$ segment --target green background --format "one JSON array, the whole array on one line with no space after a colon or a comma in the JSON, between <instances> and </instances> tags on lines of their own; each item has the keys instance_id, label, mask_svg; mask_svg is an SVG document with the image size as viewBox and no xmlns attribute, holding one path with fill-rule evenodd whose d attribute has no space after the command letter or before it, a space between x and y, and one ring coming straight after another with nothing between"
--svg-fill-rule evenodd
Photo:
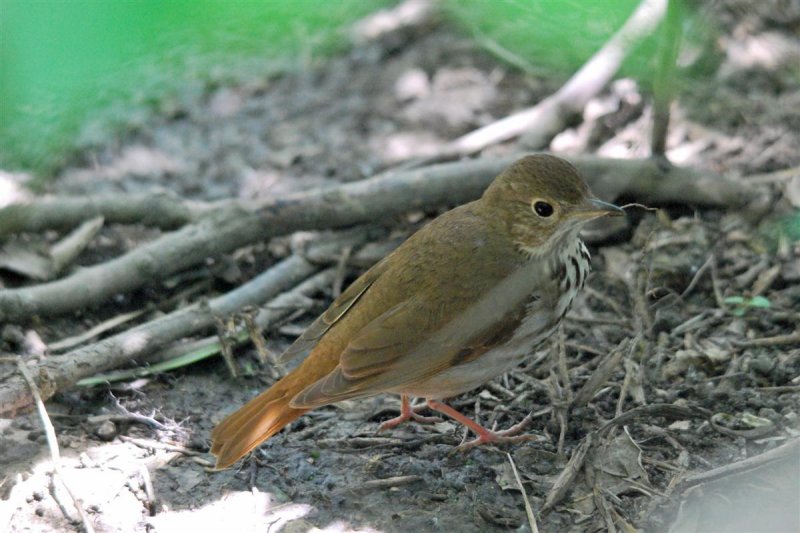
<instances>
[{"instance_id":1,"label":"green background","mask_svg":"<svg viewBox=\"0 0 800 533\"><path fill-rule=\"evenodd\" d=\"M0 166L48 175L67 162L71 151L132 123L141 122L166 97L190 90L267 75L279 68L305 68L348 45L346 30L350 24L368 13L393 3L387 0L159 0L0 0ZM625 20L639 2L632 0L454 0L441 3L443 16L458 25L465 33L490 39L548 75L566 77L585 61ZM647 77L656 38L651 38L626 64L626 72Z\"/></svg>"}]
</instances>

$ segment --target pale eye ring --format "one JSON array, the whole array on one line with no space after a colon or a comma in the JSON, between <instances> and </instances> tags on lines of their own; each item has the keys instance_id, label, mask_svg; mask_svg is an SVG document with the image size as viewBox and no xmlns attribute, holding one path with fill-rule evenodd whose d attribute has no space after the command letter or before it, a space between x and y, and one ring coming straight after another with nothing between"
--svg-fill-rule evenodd
<instances>
[{"instance_id":1,"label":"pale eye ring","mask_svg":"<svg viewBox=\"0 0 800 533\"><path fill-rule=\"evenodd\" d=\"M543 218L547 218L551 216L554 212L554 208L550 203L540 200L533 203L533 209L535 213L539 216Z\"/></svg>"}]
</instances>

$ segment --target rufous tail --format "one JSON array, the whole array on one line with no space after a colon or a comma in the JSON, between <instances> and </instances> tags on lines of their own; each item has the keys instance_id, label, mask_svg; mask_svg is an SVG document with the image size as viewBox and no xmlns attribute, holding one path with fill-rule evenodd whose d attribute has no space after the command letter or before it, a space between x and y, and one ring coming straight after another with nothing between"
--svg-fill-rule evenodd
<instances>
[{"instance_id":1,"label":"rufous tail","mask_svg":"<svg viewBox=\"0 0 800 533\"><path fill-rule=\"evenodd\" d=\"M223 469L229 467L261 443L275 434L292 421L308 411L308 409L297 409L289 407L290 400L305 386L294 372L276 383L269 389L251 400L216 426L211 434L212 440L211 453L216 456L216 469Z\"/></svg>"}]
</instances>

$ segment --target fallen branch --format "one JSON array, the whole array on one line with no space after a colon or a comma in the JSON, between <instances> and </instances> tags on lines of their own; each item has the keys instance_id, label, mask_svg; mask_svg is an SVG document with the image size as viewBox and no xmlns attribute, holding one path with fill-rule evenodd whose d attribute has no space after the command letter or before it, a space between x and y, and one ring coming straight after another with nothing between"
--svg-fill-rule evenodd
<instances>
[{"instance_id":1,"label":"fallen branch","mask_svg":"<svg viewBox=\"0 0 800 533\"><path fill-rule=\"evenodd\" d=\"M36 382L44 399L49 398L58 391L71 386L81 379L137 360L168 344L213 326L215 316L229 316L248 306L259 306L314 273L319 268L299 256L292 256L274 266L256 278L232 291L203 304L195 304L90 345L51 358L37 368ZM19 412L29 409L33 404L33 397L26 393L25 382L13 376L0 384L0 417L14 417ZM342 239L334 239L323 246L342 246ZM268 310L258 314L269 318ZM366 233L361 231L360 240L366 239ZM350 243L359 242L350 234ZM257 317L255 322L260 323L263 318Z\"/></svg>"},{"instance_id":2,"label":"fallen branch","mask_svg":"<svg viewBox=\"0 0 800 533\"><path fill-rule=\"evenodd\" d=\"M172 194L159 193L155 194L121 195L107 195L72 197L45 197L28 203L11 205L0 209L0 237L22 232L38 233L48 229L57 230L66 230L76 227L91 218L102 217L108 224L137 224L169 230L178 228L188 223L197 221L212 211L224 206L226 202L208 203L185 201Z\"/></svg>"},{"instance_id":3,"label":"fallen branch","mask_svg":"<svg viewBox=\"0 0 800 533\"><path fill-rule=\"evenodd\" d=\"M151 354L143 354L143 358L136 362L147 363L147 366L114 371L81 379L75 383L80 386L89 386L116 381L139 378L180 368L220 353L221 348L218 336L213 335L187 343L176 344ZM335 269L327 269L312 276L295 287L268 302L255 318L255 324L261 331L269 328L292 314L303 300L331 285L335 274ZM236 339L237 344L249 341L249 333Z\"/></svg>"},{"instance_id":4,"label":"fallen branch","mask_svg":"<svg viewBox=\"0 0 800 533\"><path fill-rule=\"evenodd\" d=\"M431 0L407 0L389 9L383 9L371 14L355 23L351 29L351 36L356 44L360 44L366 41L374 40L403 28L421 25L430 19L433 14L435 5Z\"/></svg>"},{"instance_id":5,"label":"fallen branch","mask_svg":"<svg viewBox=\"0 0 800 533\"><path fill-rule=\"evenodd\" d=\"M231 202L209 213L198 222L172 232L108 262L79 270L67 278L30 287L0 290L0 322L29 320L32 316L56 315L101 304L117 294L129 292L205 261L207 257L221 256L249 244L300 230L338 228L387 218L410 210L432 208L445 204L459 204L477 198L496 175L519 156L462 161L399 172L390 172L365 180L327 189L295 194L250 205ZM610 201L624 194L646 203L741 207L759 195L746 185L711 174L685 168L662 165L652 160L619 160L580 155L571 159L581 171L597 195Z\"/></svg>"},{"instance_id":6,"label":"fallen branch","mask_svg":"<svg viewBox=\"0 0 800 533\"><path fill-rule=\"evenodd\" d=\"M567 127L572 117L581 112L589 100L601 91L613 77L627 55L643 38L652 33L665 14L667 0L643 0L619 31L575 73L561 89L532 108L519 112L460 137L443 150L448 156L473 154L487 147L525 134L525 145L533 150L547 146L552 138Z\"/></svg>"},{"instance_id":7,"label":"fallen branch","mask_svg":"<svg viewBox=\"0 0 800 533\"><path fill-rule=\"evenodd\" d=\"M787 460L794 456L796 465L800 458L800 438L794 438L780 446L762 454L729 464L698 474L687 477L676 485L674 492L679 494L695 486L703 484L729 476L740 474L758 468L776 461Z\"/></svg>"},{"instance_id":8,"label":"fallen branch","mask_svg":"<svg viewBox=\"0 0 800 533\"><path fill-rule=\"evenodd\" d=\"M35 246L11 242L0 248L0 269L8 270L37 281L48 281L54 279L83 252L87 245L91 242L102 227L104 222L102 217L97 217L86 221L59 241L55 243L46 251L38 251Z\"/></svg>"}]
</instances>

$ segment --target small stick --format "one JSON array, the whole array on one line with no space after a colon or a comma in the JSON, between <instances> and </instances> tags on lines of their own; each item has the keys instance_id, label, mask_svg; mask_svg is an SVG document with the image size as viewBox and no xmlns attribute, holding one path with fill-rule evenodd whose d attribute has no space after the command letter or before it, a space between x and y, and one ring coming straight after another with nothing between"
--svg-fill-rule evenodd
<instances>
[{"instance_id":1,"label":"small stick","mask_svg":"<svg viewBox=\"0 0 800 533\"><path fill-rule=\"evenodd\" d=\"M631 367L627 364L630 359L626 357L626 359L623 364L625 371L625 375L620 390L616 407L615 416L619 416L623 413L623 409L626 397L627 397L632 377L631 374Z\"/></svg>"},{"instance_id":2,"label":"small stick","mask_svg":"<svg viewBox=\"0 0 800 533\"><path fill-rule=\"evenodd\" d=\"M232 350L232 346L235 342L234 336L235 328L232 319L223 320L221 317L215 317L215 321L217 326L217 334L219 341L221 355L225 362L232 377L234 378L238 377L238 370L234 358Z\"/></svg>"},{"instance_id":3,"label":"small stick","mask_svg":"<svg viewBox=\"0 0 800 533\"><path fill-rule=\"evenodd\" d=\"M94 533L94 529L88 516L84 511L81 503L66 481L60 470L60 451L54 427L47 412L38 387L33 377L30 373L25 363L21 358L3 357L0 360L7 362L15 362L20 373L27 383L36 404L37 409L45 434L51 458L52 472L61 482L79 515L86 533Z\"/></svg>"},{"instance_id":4,"label":"small stick","mask_svg":"<svg viewBox=\"0 0 800 533\"><path fill-rule=\"evenodd\" d=\"M626 56L636 43L648 35L656 27L666 10L666 0L643 0L620 29L555 93L541 101L535 106L516 113L460 137L443 150L449 155L466 155L477 152L487 147L513 138L524 133L529 148L544 148L556 134L563 130L571 117L581 112L590 99L600 92L614 76Z\"/></svg>"},{"instance_id":5,"label":"small stick","mask_svg":"<svg viewBox=\"0 0 800 533\"><path fill-rule=\"evenodd\" d=\"M586 406L600 388L604 385L616 368L623 357L625 350L634 342L628 339L624 339L621 343L604 357L590 377L573 398L572 407L581 407Z\"/></svg>"},{"instance_id":6,"label":"small stick","mask_svg":"<svg viewBox=\"0 0 800 533\"><path fill-rule=\"evenodd\" d=\"M150 516L154 516L156 513L156 497L150 474L146 465L140 465L140 473L142 484L147 500L147 506Z\"/></svg>"},{"instance_id":7,"label":"small stick","mask_svg":"<svg viewBox=\"0 0 800 533\"><path fill-rule=\"evenodd\" d=\"M575 449L569 461L555 482L547 496L541 511L543 513L547 512L563 499L569 489L580 471L582 470L586 456L592 445L593 437L594 433L589 433Z\"/></svg>"},{"instance_id":8,"label":"small stick","mask_svg":"<svg viewBox=\"0 0 800 533\"><path fill-rule=\"evenodd\" d=\"M119 435L118 438L124 442L127 442L133 444L138 447L148 450L152 450L159 449L167 451L179 453L188 456L197 456L202 454L200 453L189 449L182 446L154 441L149 441L141 439L130 437L123 435Z\"/></svg>"},{"instance_id":9,"label":"small stick","mask_svg":"<svg viewBox=\"0 0 800 533\"><path fill-rule=\"evenodd\" d=\"M575 315L568 315L565 321L579 323L593 326L598 325L602 326L603 325L614 326L625 329L629 329L630 324L626 321L617 319L612 319L594 316L595 317L587 317Z\"/></svg>"},{"instance_id":10,"label":"small stick","mask_svg":"<svg viewBox=\"0 0 800 533\"><path fill-rule=\"evenodd\" d=\"M526 492L512 457L510 453L507 452L506 454L519 489L522 494L524 502L529 525L532 533L538 533L538 526Z\"/></svg>"},{"instance_id":11,"label":"small stick","mask_svg":"<svg viewBox=\"0 0 800 533\"><path fill-rule=\"evenodd\" d=\"M710 419L711 414L708 410L698 407L687 407L671 404L650 404L634 408L613 419L605 424L597 430L593 432L602 437L614 428L618 426L626 425L640 417L653 417L660 416L671 419L700 418Z\"/></svg>"},{"instance_id":12,"label":"small stick","mask_svg":"<svg viewBox=\"0 0 800 533\"><path fill-rule=\"evenodd\" d=\"M138 317L145 312L141 310L131 312L122 314L100 323L86 331L80 334L59 340L48 345L49 352L64 350L83 343L107 331Z\"/></svg>"},{"instance_id":13,"label":"small stick","mask_svg":"<svg viewBox=\"0 0 800 533\"><path fill-rule=\"evenodd\" d=\"M86 420L91 424L99 424L105 421L120 422L139 423L155 429L158 429L164 431L171 431L168 427L155 420L154 418L142 415L136 413L126 412L127 413L109 414L91 416Z\"/></svg>"},{"instance_id":14,"label":"small stick","mask_svg":"<svg viewBox=\"0 0 800 533\"><path fill-rule=\"evenodd\" d=\"M689 295L696 286L705 273L711 269L712 262L714 257L710 255L701 267L697 271L688 285L681 295L681 298L684 299Z\"/></svg>"},{"instance_id":15,"label":"small stick","mask_svg":"<svg viewBox=\"0 0 800 533\"><path fill-rule=\"evenodd\" d=\"M800 331L796 331L792 333L760 338L737 342L738 345L744 347L769 346L782 346L800 343Z\"/></svg>"},{"instance_id":16,"label":"small stick","mask_svg":"<svg viewBox=\"0 0 800 533\"><path fill-rule=\"evenodd\" d=\"M333 299L338 298L341 294L344 283L347 270L346 268L352 253L353 247L351 246L345 246L341 252L339 259L336 266L336 274L332 289L332 295Z\"/></svg>"},{"instance_id":17,"label":"small stick","mask_svg":"<svg viewBox=\"0 0 800 533\"><path fill-rule=\"evenodd\" d=\"M266 346L262 333L255 323L254 318L254 314L257 312L252 308L243 310L243 320L250 339L255 346L257 355L261 364L265 365L269 362L273 368L276 362L275 358L269 351Z\"/></svg>"},{"instance_id":18,"label":"small stick","mask_svg":"<svg viewBox=\"0 0 800 533\"><path fill-rule=\"evenodd\" d=\"M719 285L717 265L716 256L712 254L711 267L711 271L712 287L715 300L719 309L727 311L728 307L724 300L721 289Z\"/></svg>"},{"instance_id":19,"label":"small stick","mask_svg":"<svg viewBox=\"0 0 800 533\"><path fill-rule=\"evenodd\" d=\"M570 403L566 401L566 396L557 376L552 368L550 374L548 393L553 409L553 414L558 422L559 426L559 434L557 448L557 452L559 456L563 455L563 450L568 422L568 411Z\"/></svg>"},{"instance_id":20,"label":"small stick","mask_svg":"<svg viewBox=\"0 0 800 533\"><path fill-rule=\"evenodd\" d=\"M52 273L56 275L75 260L94 238L104 224L104 218L100 216L83 222L78 228L52 246L49 253L51 260Z\"/></svg>"},{"instance_id":21,"label":"small stick","mask_svg":"<svg viewBox=\"0 0 800 533\"><path fill-rule=\"evenodd\" d=\"M570 384L569 374L566 354L564 325L563 322L559 325L556 341L557 347L557 370L561 388L564 391L563 398L567 404L571 403L573 396Z\"/></svg>"},{"instance_id":22,"label":"small stick","mask_svg":"<svg viewBox=\"0 0 800 533\"><path fill-rule=\"evenodd\" d=\"M360 491L378 489L384 489L409 484L422 480L422 477L417 475L408 475L406 476L397 476L388 478L371 480L363 482L359 486L354 488L353 490Z\"/></svg>"}]
</instances>

